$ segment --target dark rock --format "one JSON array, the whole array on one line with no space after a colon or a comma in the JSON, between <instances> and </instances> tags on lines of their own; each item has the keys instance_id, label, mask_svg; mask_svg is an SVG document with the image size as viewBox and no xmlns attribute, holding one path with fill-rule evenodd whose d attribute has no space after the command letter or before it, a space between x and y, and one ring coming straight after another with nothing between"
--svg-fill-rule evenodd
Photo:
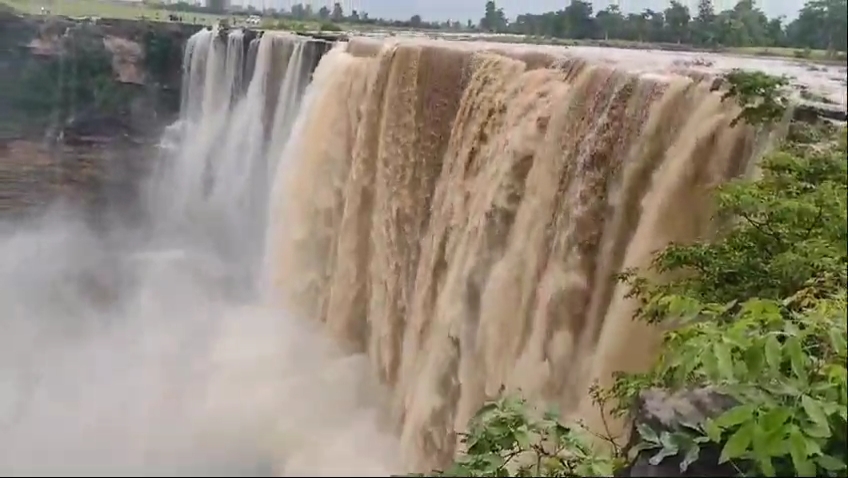
<instances>
[{"instance_id":1,"label":"dark rock","mask_svg":"<svg viewBox=\"0 0 848 478\"><path fill-rule=\"evenodd\" d=\"M835 105L829 104L806 102L797 104L793 112L793 119L804 122L813 123L826 119L831 121L844 122L848 121L848 111Z\"/></svg>"},{"instance_id":2,"label":"dark rock","mask_svg":"<svg viewBox=\"0 0 848 478\"><path fill-rule=\"evenodd\" d=\"M317 40L321 40L329 42L348 41L347 35L340 33L313 33L297 32L297 35L302 36L309 37Z\"/></svg>"},{"instance_id":3,"label":"dark rock","mask_svg":"<svg viewBox=\"0 0 848 478\"><path fill-rule=\"evenodd\" d=\"M629 445L625 448L632 449L641 439L636 427L643 424L658 434L665 432L673 433L685 431L688 425L702 424L708 418L715 417L734 406L736 402L733 398L709 388L701 388L671 393L662 389L649 389L641 393L634 412L634 424ZM735 476L736 470L728 464L718 465L721 446L714 444L702 444L699 458L682 473L680 466L684 452L666 458L656 465L650 463L650 458L657 453L657 449L641 451L627 467L619 471L615 476L628 477L702 477Z\"/></svg>"}]
</instances>

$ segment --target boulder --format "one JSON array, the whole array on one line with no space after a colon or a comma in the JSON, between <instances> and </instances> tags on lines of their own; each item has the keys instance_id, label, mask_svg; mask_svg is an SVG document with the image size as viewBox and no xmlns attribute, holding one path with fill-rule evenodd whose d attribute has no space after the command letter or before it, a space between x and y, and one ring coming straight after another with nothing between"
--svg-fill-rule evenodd
<instances>
[{"instance_id":1,"label":"boulder","mask_svg":"<svg viewBox=\"0 0 848 478\"><path fill-rule=\"evenodd\" d=\"M733 398L710 388L702 388L672 393L663 389L653 388L643 391L640 395L634 410L634 423L630 441L626 448L631 451L640 439L637 427L641 425L646 426L658 434L685 431L688 425L695 425L703 423L705 419L715 417L734 406L737 402ZM651 458L657 454L657 449L640 451L628 466L618 472L615 476L628 477L703 477L736 476L735 468L727 464L718 464L721 447L716 444L702 444L699 458L689 465L685 471L680 471L685 452L666 457L657 463L652 463Z\"/></svg>"}]
</instances>

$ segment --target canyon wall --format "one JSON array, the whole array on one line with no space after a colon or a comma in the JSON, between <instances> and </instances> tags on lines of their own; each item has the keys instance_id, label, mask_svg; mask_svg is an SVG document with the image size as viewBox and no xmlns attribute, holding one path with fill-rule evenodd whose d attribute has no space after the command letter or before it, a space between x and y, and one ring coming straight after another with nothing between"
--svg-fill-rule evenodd
<instances>
[{"instance_id":1,"label":"canyon wall","mask_svg":"<svg viewBox=\"0 0 848 478\"><path fill-rule=\"evenodd\" d=\"M60 18L30 17L0 10L0 176L0 219L29 215L56 201L82 205L95 221L116 213L128 218L140 177L149 165L164 127L174 121L179 110L182 55L186 39L200 27L185 25L113 20L83 22Z\"/></svg>"}]
</instances>

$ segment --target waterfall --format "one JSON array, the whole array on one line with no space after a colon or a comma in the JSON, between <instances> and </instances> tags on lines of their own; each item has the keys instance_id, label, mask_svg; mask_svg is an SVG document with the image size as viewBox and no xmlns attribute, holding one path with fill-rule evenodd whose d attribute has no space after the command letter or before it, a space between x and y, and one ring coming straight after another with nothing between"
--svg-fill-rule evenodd
<instances>
[{"instance_id":1,"label":"waterfall","mask_svg":"<svg viewBox=\"0 0 848 478\"><path fill-rule=\"evenodd\" d=\"M392 391L390 414L397 427L405 463L418 472L447 464L457 448L457 435L483 401L502 390L519 391L533 401L556 405L567 415L598 427L600 417L587 398L590 383L609 384L613 371L643 371L656 356L659 332L632 319L635 306L613 277L627 268L647 266L652 253L672 241L690 241L710 236L710 188L743 172L754 155L756 135L749 126L730 126L739 108L693 78L671 74L635 73L579 58L492 46L476 49L439 42L405 41L382 44L356 39L322 58L298 121L300 128L283 155L287 166L278 170L268 244L269 275L278 304L298 316L323 323L323 328L350 352L367 354L372 370Z\"/></svg>"},{"instance_id":2,"label":"waterfall","mask_svg":"<svg viewBox=\"0 0 848 478\"><path fill-rule=\"evenodd\" d=\"M609 384L613 372L645 370L657 354L659 331L632 320L635 305L614 278L621 270L648 265L653 252L672 242L705 239L712 235L710 192L715 186L749 171L763 143L752 127L730 124L740 111L699 77L661 68L636 71L563 49L411 39L327 41L272 30L258 35L236 29L208 28L194 33L185 46L179 119L164 132L153 172L143 183L144 224L91 232L73 211L59 208L12 230L0 225L0 409L0 474L20 476L71 475L385 476L407 470L423 472L447 463L458 449L457 437L477 407L503 390L520 392L533 402L557 406L565 415L598 427L602 416L586 398L590 383Z\"/></svg>"}]
</instances>

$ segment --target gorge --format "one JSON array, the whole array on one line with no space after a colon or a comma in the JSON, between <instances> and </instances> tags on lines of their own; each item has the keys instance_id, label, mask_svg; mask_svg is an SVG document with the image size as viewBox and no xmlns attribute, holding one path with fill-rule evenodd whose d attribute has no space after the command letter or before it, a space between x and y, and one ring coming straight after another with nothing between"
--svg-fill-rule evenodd
<instances>
[{"instance_id":1,"label":"gorge","mask_svg":"<svg viewBox=\"0 0 848 478\"><path fill-rule=\"evenodd\" d=\"M634 305L612 278L625 268L645 266L654 251L673 241L689 241L711 235L709 189L733 177L749 174L772 138L748 125L730 125L740 108L714 91L710 75L684 64L633 70L588 52L432 40L355 38L336 43L284 33L210 29L195 31L185 42L178 118L163 131L133 201L140 212L132 221L97 213L94 228L84 205L59 204L0 229L0 303L5 304L0 342L0 474L25 475L381 476L443 465L455 452L456 435L483 401L503 389L520 391L531 400L556 404L565 414L597 425L600 417L585 393L592 382L609 383L612 372L644 370L656 354L659 332L632 320Z\"/></svg>"}]
</instances>

